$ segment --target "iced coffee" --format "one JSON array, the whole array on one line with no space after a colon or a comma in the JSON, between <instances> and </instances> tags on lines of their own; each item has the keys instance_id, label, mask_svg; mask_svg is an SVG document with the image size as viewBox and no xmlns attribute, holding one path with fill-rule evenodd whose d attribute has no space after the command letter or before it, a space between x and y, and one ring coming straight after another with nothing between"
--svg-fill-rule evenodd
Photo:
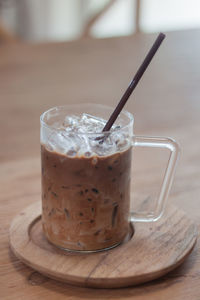
<instances>
[{"instance_id":1,"label":"iced coffee","mask_svg":"<svg viewBox=\"0 0 200 300\"><path fill-rule=\"evenodd\" d=\"M92 251L110 248L120 244L126 237L129 233L130 180L131 156L130 132L127 129L123 131L122 125L118 124L114 125L110 132L102 134L102 130L107 120L85 113L78 115L69 115L59 118L44 130L41 135L42 184L42 220L44 233L48 240L53 244L64 249L80 251Z\"/></svg>"}]
</instances>

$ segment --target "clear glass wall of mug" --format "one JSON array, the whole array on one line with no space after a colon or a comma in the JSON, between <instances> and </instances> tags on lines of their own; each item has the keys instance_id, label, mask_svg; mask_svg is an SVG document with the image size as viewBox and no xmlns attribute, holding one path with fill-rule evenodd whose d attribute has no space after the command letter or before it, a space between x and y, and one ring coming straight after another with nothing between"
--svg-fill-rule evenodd
<instances>
[{"instance_id":1,"label":"clear glass wall of mug","mask_svg":"<svg viewBox=\"0 0 200 300\"><path fill-rule=\"evenodd\" d=\"M83 129L78 132L68 132L64 124L67 116L74 116L81 117L83 113L107 120L113 111L111 107L93 104L80 104L78 105L69 105L53 108L43 113L41 117L41 151L42 173L42 214L43 230L49 242L61 248L74 251L100 251L112 248L120 244L130 236L130 221L154 221L161 217L168 195L172 181L179 152L179 148L176 142L168 138L138 137L134 135L133 130L134 118L128 111L122 111L115 124L114 129L109 132L89 133ZM155 211L145 215L137 214L137 212L130 212L130 195L132 147L158 147L170 150L170 156L161 190Z\"/></svg>"}]
</instances>

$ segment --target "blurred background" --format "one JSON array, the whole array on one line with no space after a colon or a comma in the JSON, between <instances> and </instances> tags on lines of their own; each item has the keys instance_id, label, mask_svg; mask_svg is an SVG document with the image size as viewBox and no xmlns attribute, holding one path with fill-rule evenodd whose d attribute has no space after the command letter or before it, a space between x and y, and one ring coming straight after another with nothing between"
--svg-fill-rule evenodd
<instances>
[{"instance_id":1,"label":"blurred background","mask_svg":"<svg viewBox=\"0 0 200 300\"><path fill-rule=\"evenodd\" d=\"M101 38L131 35L138 32L152 32L176 30L194 28L200 27L200 0L170 0L166 1L156 0L0 0L0 38L16 38L23 41L36 42L59 41L65 41L77 39L89 36L96 38Z\"/></svg>"}]
</instances>

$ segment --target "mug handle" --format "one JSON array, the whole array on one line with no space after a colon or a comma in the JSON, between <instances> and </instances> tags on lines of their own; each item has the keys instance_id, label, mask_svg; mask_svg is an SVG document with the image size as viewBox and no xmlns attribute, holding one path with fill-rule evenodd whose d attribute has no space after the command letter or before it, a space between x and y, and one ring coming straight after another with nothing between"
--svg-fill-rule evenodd
<instances>
[{"instance_id":1,"label":"mug handle","mask_svg":"<svg viewBox=\"0 0 200 300\"><path fill-rule=\"evenodd\" d=\"M146 214L142 213L130 212L130 222L148 222L157 221L162 215L164 211L165 205L169 194L173 179L180 151L179 145L173 139L161 137L151 137L133 136L132 143L133 147L149 147L162 148L170 150L170 154L168 163L166 169L160 192L156 205L155 212Z\"/></svg>"}]
</instances>

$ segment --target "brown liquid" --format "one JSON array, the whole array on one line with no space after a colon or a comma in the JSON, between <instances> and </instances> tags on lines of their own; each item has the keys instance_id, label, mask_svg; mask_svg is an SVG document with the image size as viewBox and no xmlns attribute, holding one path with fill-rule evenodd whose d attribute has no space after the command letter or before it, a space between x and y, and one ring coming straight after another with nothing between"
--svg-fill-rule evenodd
<instances>
[{"instance_id":1,"label":"brown liquid","mask_svg":"<svg viewBox=\"0 0 200 300\"><path fill-rule=\"evenodd\" d=\"M48 151L43 144L41 147L42 169L42 204L43 210L42 215L43 229L48 240L57 246L73 250L95 250L112 247L122 242L129 232L130 185L131 149L105 157L94 156L89 158L83 157L69 157L65 155Z\"/></svg>"}]
</instances>

